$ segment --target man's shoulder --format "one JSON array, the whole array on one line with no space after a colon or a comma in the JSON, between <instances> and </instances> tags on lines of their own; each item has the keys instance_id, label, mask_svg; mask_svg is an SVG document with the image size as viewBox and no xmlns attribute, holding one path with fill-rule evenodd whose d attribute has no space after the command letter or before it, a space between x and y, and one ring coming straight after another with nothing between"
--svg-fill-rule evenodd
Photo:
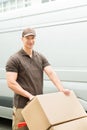
<instances>
[{"instance_id":1,"label":"man's shoulder","mask_svg":"<svg viewBox=\"0 0 87 130\"><path fill-rule=\"evenodd\" d=\"M40 56L40 57L44 56L42 53L34 50L34 55Z\"/></svg>"},{"instance_id":2,"label":"man's shoulder","mask_svg":"<svg viewBox=\"0 0 87 130\"><path fill-rule=\"evenodd\" d=\"M16 52L9 57L8 60L9 61L13 60L18 61L16 60L20 59L21 55L21 50L20 50Z\"/></svg>"},{"instance_id":3,"label":"man's shoulder","mask_svg":"<svg viewBox=\"0 0 87 130\"><path fill-rule=\"evenodd\" d=\"M39 59L43 61L48 61L45 55L40 52L36 51L34 51L35 54L38 58Z\"/></svg>"}]
</instances>

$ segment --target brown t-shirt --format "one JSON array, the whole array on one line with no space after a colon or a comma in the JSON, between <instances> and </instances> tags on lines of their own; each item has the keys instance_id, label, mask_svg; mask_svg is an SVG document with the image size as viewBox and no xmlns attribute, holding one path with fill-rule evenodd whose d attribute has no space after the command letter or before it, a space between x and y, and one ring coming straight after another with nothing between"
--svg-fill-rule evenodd
<instances>
[{"instance_id":1,"label":"brown t-shirt","mask_svg":"<svg viewBox=\"0 0 87 130\"><path fill-rule=\"evenodd\" d=\"M17 72L18 74L17 81L23 89L24 89L34 95L38 95L43 93L43 71L44 67L50 65L46 58L44 56L37 52L33 50L33 52L32 59L22 48L21 50L17 52L17 53L12 56L11 56L7 62L6 67L6 71L9 72ZM18 108L23 108L29 100L29 99L26 98L22 96L15 93L14 98L14 103L13 105Z\"/></svg>"}]
</instances>

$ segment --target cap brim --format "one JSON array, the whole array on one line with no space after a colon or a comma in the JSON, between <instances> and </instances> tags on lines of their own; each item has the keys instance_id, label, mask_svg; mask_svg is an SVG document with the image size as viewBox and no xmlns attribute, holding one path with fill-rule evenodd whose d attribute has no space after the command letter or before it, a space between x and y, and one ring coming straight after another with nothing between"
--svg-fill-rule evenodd
<instances>
[{"instance_id":1,"label":"cap brim","mask_svg":"<svg viewBox=\"0 0 87 130\"><path fill-rule=\"evenodd\" d=\"M23 36L26 37L31 35L35 36L35 34L33 33L29 33Z\"/></svg>"}]
</instances>

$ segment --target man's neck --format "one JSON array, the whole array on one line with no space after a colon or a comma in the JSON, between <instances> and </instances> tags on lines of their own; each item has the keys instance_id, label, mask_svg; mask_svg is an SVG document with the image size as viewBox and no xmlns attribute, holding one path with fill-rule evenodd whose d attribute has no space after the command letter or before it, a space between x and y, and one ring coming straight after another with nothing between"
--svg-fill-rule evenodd
<instances>
[{"instance_id":1,"label":"man's neck","mask_svg":"<svg viewBox=\"0 0 87 130\"><path fill-rule=\"evenodd\" d=\"M32 57L32 49L27 49L23 48L24 51L31 57Z\"/></svg>"}]
</instances>

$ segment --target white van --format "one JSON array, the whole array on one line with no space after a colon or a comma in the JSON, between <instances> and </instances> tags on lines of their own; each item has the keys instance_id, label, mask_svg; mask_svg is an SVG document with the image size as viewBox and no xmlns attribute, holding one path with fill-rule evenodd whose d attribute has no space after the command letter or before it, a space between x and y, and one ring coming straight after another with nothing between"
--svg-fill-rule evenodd
<instances>
[{"instance_id":1,"label":"white van","mask_svg":"<svg viewBox=\"0 0 87 130\"><path fill-rule=\"evenodd\" d=\"M83 0L72 0L72 2L67 0L65 2L62 0L58 0L60 1L55 0L53 3L49 2L44 4L41 4L36 7L34 6L29 7L31 8L22 9L4 13L5 14L0 14L0 45L1 43L0 50L0 117L8 118L11 119L12 117L12 103L13 93L8 87L6 82L5 73L5 65L10 55L11 55L21 48L22 44L21 39L21 34L22 30L26 27L32 27L36 29L37 36L36 39L35 49L40 52L46 56L58 75L64 87L73 90L76 94L81 103L86 111L87 111L87 58L86 60L87 52L87 1ZM57 91L54 85L50 81L47 76L44 75L44 93L54 92Z\"/></svg>"}]
</instances>

